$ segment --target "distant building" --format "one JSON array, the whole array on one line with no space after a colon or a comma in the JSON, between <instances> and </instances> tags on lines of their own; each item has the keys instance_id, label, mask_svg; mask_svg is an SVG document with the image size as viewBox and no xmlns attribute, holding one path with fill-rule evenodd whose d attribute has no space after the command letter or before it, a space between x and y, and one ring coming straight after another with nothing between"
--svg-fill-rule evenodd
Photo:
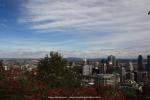
<instances>
[{"instance_id":1,"label":"distant building","mask_svg":"<svg viewBox=\"0 0 150 100\"><path fill-rule=\"evenodd\" d=\"M95 76L95 84L98 85L103 85L104 86L109 85L114 86L120 82L120 78L119 74L98 74L96 78Z\"/></svg>"},{"instance_id":2,"label":"distant building","mask_svg":"<svg viewBox=\"0 0 150 100\"><path fill-rule=\"evenodd\" d=\"M138 71L143 71L144 70L143 59L142 55L139 55L138 58Z\"/></svg>"},{"instance_id":3,"label":"distant building","mask_svg":"<svg viewBox=\"0 0 150 100\"><path fill-rule=\"evenodd\" d=\"M136 77L137 81L138 82L143 82L147 81L148 76L147 71L144 70L143 60L142 55L139 55L138 58L138 69L136 73L137 79Z\"/></svg>"},{"instance_id":4,"label":"distant building","mask_svg":"<svg viewBox=\"0 0 150 100\"><path fill-rule=\"evenodd\" d=\"M101 62L101 66L99 66L99 73L102 74L106 74L107 68L106 60L104 59L102 59Z\"/></svg>"},{"instance_id":5,"label":"distant building","mask_svg":"<svg viewBox=\"0 0 150 100\"><path fill-rule=\"evenodd\" d=\"M83 68L83 75L85 76L92 75L92 71L93 67L92 65L84 65Z\"/></svg>"},{"instance_id":6,"label":"distant building","mask_svg":"<svg viewBox=\"0 0 150 100\"><path fill-rule=\"evenodd\" d=\"M116 66L116 60L115 56L111 55L107 57L109 58L106 60L108 60L108 64L111 66L112 64L112 66Z\"/></svg>"},{"instance_id":7,"label":"distant building","mask_svg":"<svg viewBox=\"0 0 150 100\"><path fill-rule=\"evenodd\" d=\"M94 85L94 77L91 75L87 76L82 76L82 86L89 86Z\"/></svg>"},{"instance_id":8,"label":"distant building","mask_svg":"<svg viewBox=\"0 0 150 100\"><path fill-rule=\"evenodd\" d=\"M149 74L150 72L150 55L148 55L147 58L147 70Z\"/></svg>"},{"instance_id":9,"label":"distant building","mask_svg":"<svg viewBox=\"0 0 150 100\"><path fill-rule=\"evenodd\" d=\"M6 71L10 69L9 68L8 66L4 66L4 70Z\"/></svg>"},{"instance_id":10,"label":"distant building","mask_svg":"<svg viewBox=\"0 0 150 100\"><path fill-rule=\"evenodd\" d=\"M120 67L120 73L119 71L120 77L121 82L124 82L126 78L126 71L124 67Z\"/></svg>"},{"instance_id":11,"label":"distant building","mask_svg":"<svg viewBox=\"0 0 150 100\"><path fill-rule=\"evenodd\" d=\"M126 80L129 80L134 81L135 78L134 75L135 77L134 72L134 68L132 62L129 62L126 67Z\"/></svg>"},{"instance_id":12,"label":"distant building","mask_svg":"<svg viewBox=\"0 0 150 100\"><path fill-rule=\"evenodd\" d=\"M134 71L133 63L131 62L129 62L129 71L132 71L130 72Z\"/></svg>"},{"instance_id":13,"label":"distant building","mask_svg":"<svg viewBox=\"0 0 150 100\"><path fill-rule=\"evenodd\" d=\"M148 76L147 71L143 71L141 72L137 72L137 82L146 82L148 78Z\"/></svg>"},{"instance_id":14,"label":"distant building","mask_svg":"<svg viewBox=\"0 0 150 100\"><path fill-rule=\"evenodd\" d=\"M72 62L71 66L69 67L74 68L76 66L75 62Z\"/></svg>"},{"instance_id":15,"label":"distant building","mask_svg":"<svg viewBox=\"0 0 150 100\"><path fill-rule=\"evenodd\" d=\"M134 73L130 72L127 72L126 75L126 80L130 80L134 81Z\"/></svg>"},{"instance_id":16,"label":"distant building","mask_svg":"<svg viewBox=\"0 0 150 100\"><path fill-rule=\"evenodd\" d=\"M84 65L87 65L87 59L83 59L84 63Z\"/></svg>"},{"instance_id":17,"label":"distant building","mask_svg":"<svg viewBox=\"0 0 150 100\"><path fill-rule=\"evenodd\" d=\"M107 68L107 66L105 65L101 66L99 68L99 73L102 74L106 74Z\"/></svg>"},{"instance_id":18,"label":"distant building","mask_svg":"<svg viewBox=\"0 0 150 100\"><path fill-rule=\"evenodd\" d=\"M81 65L77 65L73 67L73 71L75 71L77 73L82 75L83 71L83 67Z\"/></svg>"}]
</instances>

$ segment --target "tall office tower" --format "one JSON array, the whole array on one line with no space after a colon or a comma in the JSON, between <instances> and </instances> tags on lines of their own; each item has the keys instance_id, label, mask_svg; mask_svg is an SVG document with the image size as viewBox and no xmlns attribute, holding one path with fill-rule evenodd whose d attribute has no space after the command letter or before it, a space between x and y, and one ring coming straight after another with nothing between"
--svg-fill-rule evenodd
<instances>
[{"instance_id":1,"label":"tall office tower","mask_svg":"<svg viewBox=\"0 0 150 100\"><path fill-rule=\"evenodd\" d=\"M131 72L135 71L134 70L134 68L132 62L129 62L127 66L126 67L126 71Z\"/></svg>"},{"instance_id":2,"label":"tall office tower","mask_svg":"<svg viewBox=\"0 0 150 100\"><path fill-rule=\"evenodd\" d=\"M129 69L131 72L134 71L133 63L131 62L129 62Z\"/></svg>"},{"instance_id":3,"label":"tall office tower","mask_svg":"<svg viewBox=\"0 0 150 100\"><path fill-rule=\"evenodd\" d=\"M85 66L87 63L87 59L83 59Z\"/></svg>"},{"instance_id":4,"label":"tall office tower","mask_svg":"<svg viewBox=\"0 0 150 100\"><path fill-rule=\"evenodd\" d=\"M121 81L122 82L124 82L126 78L126 71L124 67L120 67L120 72L119 70Z\"/></svg>"},{"instance_id":5,"label":"tall office tower","mask_svg":"<svg viewBox=\"0 0 150 100\"><path fill-rule=\"evenodd\" d=\"M143 71L144 70L143 59L142 55L139 55L138 58L138 64L137 68L138 66L138 71Z\"/></svg>"},{"instance_id":6,"label":"tall office tower","mask_svg":"<svg viewBox=\"0 0 150 100\"><path fill-rule=\"evenodd\" d=\"M109 56L108 57L108 61L109 65L116 66L116 60L115 56L111 55Z\"/></svg>"},{"instance_id":7,"label":"tall office tower","mask_svg":"<svg viewBox=\"0 0 150 100\"><path fill-rule=\"evenodd\" d=\"M101 71L100 72L104 74L106 74L107 69L107 65L106 62L108 62L104 59L102 59L101 62L102 66L101 67Z\"/></svg>"},{"instance_id":8,"label":"tall office tower","mask_svg":"<svg viewBox=\"0 0 150 100\"><path fill-rule=\"evenodd\" d=\"M147 58L147 70L150 74L150 55L148 55Z\"/></svg>"},{"instance_id":9,"label":"tall office tower","mask_svg":"<svg viewBox=\"0 0 150 100\"><path fill-rule=\"evenodd\" d=\"M83 68L82 72L84 76L87 76L92 75L92 71L93 67L92 65L84 65Z\"/></svg>"},{"instance_id":10,"label":"tall office tower","mask_svg":"<svg viewBox=\"0 0 150 100\"><path fill-rule=\"evenodd\" d=\"M120 64L118 60L116 60L116 66L119 67L120 67Z\"/></svg>"},{"instance_id":11,"label":"tall office tower","mask_svg":"<svg viewBox=\"0 0 150 100\"><path fill-rule=\"evenodd\" d=\"M147 81L147 77L148 79L147 75L148 77L147 71L144 70L143 59L141 55L139 55L138 58L138 70L136 75L134 76L137 76L137 82L143 82Z\"/></svg>"}]
</instances>

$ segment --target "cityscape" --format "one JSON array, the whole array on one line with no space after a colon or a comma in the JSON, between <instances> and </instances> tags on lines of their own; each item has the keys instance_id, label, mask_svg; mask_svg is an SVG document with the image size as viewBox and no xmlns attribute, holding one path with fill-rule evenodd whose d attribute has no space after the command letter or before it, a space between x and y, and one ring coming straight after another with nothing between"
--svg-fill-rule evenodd
<instances>
[{"instance_id":1,"label":"cityscape","mask_svg":"<svg viewBox=\"0 0 150 100\"><path fill-rule=\"evenodd\" d=\"M150 100L150 5L150 0L0 0L0 100Z\"/></svg>"},{"instance_id":2,"label":"cityscape","mask_svg":"<svg viewBox=\"0 0 150 100\"><path fill-rule=\"evenodd\" d=\"M143 59L142 55L140 55L135 59L117 59L115 56L111 55L106 58L89 59L73 58L61 58L66 61L66 65L65 67L71 71L73 73L75 73L76 77L80 77L79 84L77 87L83 88L87 88L87 92L88 90L90 93L89 88L100 89L103 93L108 87L108 91L112 89L123 92L121 97L111 97L112 94L109 94L108 97L102 97L102 95L98 94L93 95L93 93L88 94L86 91L84 95L82 93L77 95L74 95L74 97L87 97L93 96L92 100L98 100L103 98L107 100L113 100L116 98L120 100L149 100L150 80L150 55L147 56L147 59ZM39 74L40 62L45 63L40 59L3 59L0 61L1 79L1 83L0 85L3 85L4 78L8 78L6 80L11 82L14 81L18 81L20 82L20 78L27 77L26 75L31 75L29 79L39 77L37 74ZM47 100L49 96L51 99L58 99L57 96L62 97L61 99L65 99L64 98L68 99L70 98L66 96L72 96L73 94L66 93L65 95L59 91L55 90L54 94L52 91L48 94L47 98L45 97L46 100ZM7 97L9 94L5 95L7 94L4 93L7 92L2 89L0 93L6 94L3 96L2 94L1 97L2 98L6 96ZM42 79L31 79L38 82L39 80L42 82L47 80L40 78ZM14 86L10 87L15 89L17 90L8 90L11 91L19 91L21 90ZM40 67L48 67L52 69L52 65L47 65ZM57 89L61 87L62 89L63 85L58 86L58 87L53 86ZM53 52L55 56L59 56L57 52ZM72 88L76 87L75 84L71 83ZM39 87L35 93L36 93L41 90L40 89ZM43 87L41 86L42 91L45 91L43 85ZM42 59L44 60L46 64L46 57ZM33 100L36 98L31 96ZM52 54L50 59L53 59ZM48 79L51 79L51 77L47 77ZM76 81L72 80L68 80L74 82ZM68 83L67 89L69 87L70 87ZM41 84L46 84L44 83L38 83ZM11 95L17 95L15 94L10 94ZM63 75L64 74L62 70L61 69ZM21 83L16 84L21 85ZM45 75L48 76L48 73ZM58 64L60 63L62 62L58 62ZM42 74L43 78L44 74ZM31 91L33 90L29 90L27 91ZM63 66L63 63L62 65L59 66ZM51 75L50 71L49 74ZM25 82L25 79L21 79L24 80ZM62 90L64 93L65 91ZM41 95L42 97L42 94L38 94ZM50 84L49 81L48 84Z\"/></svg>"}]
</instances>

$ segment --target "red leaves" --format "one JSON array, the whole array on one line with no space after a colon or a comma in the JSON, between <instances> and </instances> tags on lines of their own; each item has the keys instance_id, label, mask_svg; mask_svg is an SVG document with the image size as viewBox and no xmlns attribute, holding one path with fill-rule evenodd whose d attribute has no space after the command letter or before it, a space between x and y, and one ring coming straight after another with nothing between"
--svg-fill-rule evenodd
<instances>
[{"instance_id":1,"label":"red leaves","mask_svg":"<svg viewBox=\"0 0 150 100\"><path fill-rule=\"evenodd\" d=\"M21 76L22 72L20 68L11 68L10 70L6 71L5 72L5 76L8 78L6 79L11 79L16 80Z\"/></svg>"},{"instance_id":2,"label":"red leaves","mask_svg":"<svg viewBox=\"0 0 150 100\"><path fill-rule=\"evenodd\" d=\"M33 84L35 89L40 90L45 90L47 88L45 84L43 82L39 81L38 81Z\"/></svg>"},{"instance_id":3,"label":"red leaves","mask_svg":"<svg viewBox=\"0 0 150 100\"><path fill-rule=\"evenodd\" d=\"M37 93L32 93L31 95L26 98L29 100L40 100L41 94Z\"/></svg>"},{"instance_id":4,"label":"red leaves","mask_svg":"<svg viewBox=\"0 0 150 100\"><path fill-rule=\"evenodd\" d=\"M122 91L118 90L117 93L120 98L119 100L126 100L126 96L125 95Z\"/></svg>"},{"instance_id":5,"label":"red leaves","mask_svg":"<svg viewBox=\"0 0 150 100\"><path fill-rule=\"evenodd\" d=\"M60 88L54 89L50 89L48 92L48 96L97 96L97 93L94 87L81 87L81 88L67 89Z\"/></svg>"},{"instance_id":6,"label":"red leaves","mask_svg":"<svg viewBox=\"0 0 150 100\"><path fill-rule=\"evenodd\" d=\"M8 87L9 91L14 91L12 92L17 91L21 91L21 86L19 82L15 80L10 80L8 86L9 84L9 89Z\"/></svg>"},{"instance_id":7,"label":"red leaves","mask_svg":"<svg viewBox=\"0 0 150 100\"><path fill-rule=\"evenodd\" d=\"M108 100L116 100L116 98L119 98L119 100L125 100L125 97L121 91L114 90L113 87L106 85L108 86L103 86L101 85L85 87L75 88L61 88L49 89L49 87L43 82L39 80L33 79L36 77L30 77L26 76L25 75L21 73L23 72L19 69L15 68L10 70L5 73L5 81L0 81L0 87L6 86L4 90L7 91L8 95L14 95L14 93L18 95L22 95L29 100L39 100L44 98L44 100L48 99L48 97L56 97L54 96L62 97L60 96L69 97L73 96L76 97L101 97L101 100L106 98L106 96ZM24 76L26 80L25 80L21 83L20 81L22 75L24 75ZM105 93L109 92L107 91L111 91L115 92L112 94L108 94L106 95ZM87 99L90 100L94 100L92 99ZM25 84L24 86L22 83L23 83ZM31 78L30 80L28 79ZM113 95L114 94L116 95ZM24 82L25 81L25 83Z\"/></svg>"},{"instance_id":8,"label":"red leaves","mask_svg":"<svg viewBox=\"0 0 150 100\"><path fill-rule=\"evenodd\" d=\"M75 93L73 94L76 96L97 96L97 92L95 88L93 87L82 87L78 89L77 89Z\"/></svg>"},{"instance_id":9,"label":"red leaves","mask_svg":"<svg viewBox=\"0 0 150 100\"><path fill-rule=\"evenodd\" d=\"M48 91L48 96L65 96L69 95L68 91L60 88L56 89L52 89Z\"/></svg>"}]
</instances>

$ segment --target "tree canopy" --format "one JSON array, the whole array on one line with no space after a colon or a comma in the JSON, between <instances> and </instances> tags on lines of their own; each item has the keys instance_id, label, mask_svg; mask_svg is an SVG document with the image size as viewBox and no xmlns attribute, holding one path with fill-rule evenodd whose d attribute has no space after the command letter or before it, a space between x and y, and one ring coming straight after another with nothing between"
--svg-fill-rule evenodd
<instances>
[{"instance_id":1,"label":"tree canopy","mask_svg":"<svg viewBox=\"0 0 150 100\"><path fill-rule=\"evenodd\" d=\"M61 87L75 87L80 86L80 76L78 75L69 68L67 66L67 61L57 52L49 52L51 53L39 61L38 68L38 78L43 81L47 84L52 88Z\"/></svg>"}]
</instances>

